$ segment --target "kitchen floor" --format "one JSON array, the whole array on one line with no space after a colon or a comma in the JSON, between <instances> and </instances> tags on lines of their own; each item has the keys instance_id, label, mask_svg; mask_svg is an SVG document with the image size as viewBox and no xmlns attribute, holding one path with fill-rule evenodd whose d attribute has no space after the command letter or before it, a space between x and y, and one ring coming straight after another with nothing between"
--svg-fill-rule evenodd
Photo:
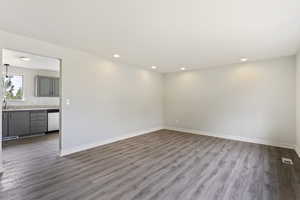
<instances>
[{"instance_id":1,"label":"kitchen floor","mask_svg":"<svg viewBox=\"0 0 300 200\"><path fill-rule=\"evenodd\" d=\"M5 172L1 178L0 193L0 199L27 200L56 200L60 199L67 200L83 199L116 200L153 200L157 199L164 200L187 200L191 199L206 200L256 199L261 200L293 200L300 199L300 160L293 150L197 135L165 130L151 133L131 138L63 157L58 156L58 134L30 138L17 141L5 142L4 147L4 164ZM282 164L280 158L284 156L293 159L294 165Z\"/></svg>"}]
</instances>

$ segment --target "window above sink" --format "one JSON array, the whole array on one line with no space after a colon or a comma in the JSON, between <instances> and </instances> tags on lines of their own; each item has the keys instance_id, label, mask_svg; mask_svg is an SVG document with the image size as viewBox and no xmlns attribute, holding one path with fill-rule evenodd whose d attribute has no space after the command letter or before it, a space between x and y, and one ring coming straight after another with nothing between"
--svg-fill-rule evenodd
<instances>
[{"instance_id":1,"label":"window above sink","mask_svg":"<svg viewBox=\"0 0 300 200\"><path fill-rule=\"evenodd\" d=\"M4 80L5 96L7 101L24 101L24 96L23 75L11 75L4 78Z\"/></svg>"}]
</instances>

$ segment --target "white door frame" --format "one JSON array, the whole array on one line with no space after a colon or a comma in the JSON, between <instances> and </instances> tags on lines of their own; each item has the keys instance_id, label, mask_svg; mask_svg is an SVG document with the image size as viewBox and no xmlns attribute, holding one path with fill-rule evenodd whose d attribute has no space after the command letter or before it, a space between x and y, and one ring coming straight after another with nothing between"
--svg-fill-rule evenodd
<instances>
[{"instance_id":1,"label":"white door frame","mask_svg":"<svg viewBox=\"0 0 300 200\"><path fill-rule=\"evenodd\" d=\"M63 79L62 72L62 59L60 58L53 57L35 53L19 50L14 49L4 48L5 49L7 49L34 55L51 58L55 59L59 61L59 76L60 74L59 81L59 119L59 146L58 144L59 151L58 153L60 157L61 156L62 146L62 102L63 93L62 95L62 77ZM1 80L0 87L0 92L1 98L0 97L1 102L0 113L1 113L0 120L0 164L0 174L3 173L4 173L3 161L3 157L2 140L2 104L4 95L2 82ZM0 54L1 52L0 58L2 58L0 62L1 66L1 72L3 71L4 63L2 63L3 61L3 49L1 49L0 50L1 50ZM3 75L2 72L1 75Z\"/></svg>"}]
</instances>

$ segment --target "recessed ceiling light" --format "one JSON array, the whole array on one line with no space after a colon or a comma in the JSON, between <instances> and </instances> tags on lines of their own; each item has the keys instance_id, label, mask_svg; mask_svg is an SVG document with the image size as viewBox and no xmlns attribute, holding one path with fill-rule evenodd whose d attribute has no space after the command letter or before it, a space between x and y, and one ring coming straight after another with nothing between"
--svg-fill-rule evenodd
<instances>
[{"instance_id":1,"label":"recessed ceiling light","mask_svg":"<svg viewBox=\"0 0 300 200\"><path fill-rule=\"evenodd\" d=\"M119 58L121 56L118 54L114 54L113 57L115 58Z\"/></svg>"},{"instance_id":2,"label":"recessed ceiling light","mask_svg":"<svg viewBox=\"0 0 300 200\"><path fill-rule=\"evenodd\" d=\"M26 57L19 57L20 60L25 61L30 61L30 58Z\"/></svg>"},{"instance_id":3,"label":"recessed ceiling light","mask_svg":"<svg viewBox=\"0 0 300 200\"><path fill-rule=\"evenodd\" d=\"M156 69L158 67L156 66L151 66L152 69Z\"/></svg>"},{"instance_id":4,"label":"recessed ceiling light","mask_svg":"<svg viewBox=\"0 0 300 200\"><path fill-rule=\"evenodd\" d=\"M245 62L249 59L247 58L241 58L240 60L241 62Z\"/></svg>"},{"instance_id":5,"label":"recessed ceiling light","mask_svg":"<svg viewBox=\"0 0 300 200\"><path fill-rule=\"evenodd\" d=\"M187 69L185 67L181 67L181 68L179 69L183 71Z\"/></svg>"}]
</instances>

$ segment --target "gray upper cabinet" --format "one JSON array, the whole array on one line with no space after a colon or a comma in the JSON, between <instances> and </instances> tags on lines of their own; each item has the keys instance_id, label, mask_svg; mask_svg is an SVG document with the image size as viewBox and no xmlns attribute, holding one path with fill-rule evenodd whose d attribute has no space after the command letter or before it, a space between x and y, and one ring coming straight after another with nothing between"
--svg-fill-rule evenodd
<instances>
[{"instance_id":1,"label":"gray upper cabinet","mask_svg":"<svg viewBox=\"0 0 300 200\"><path fill-rule=\"evenodd\" d=\"M8 129L9 127L9 136L21 136L28 135L30 132L30 112L28 111L19 111L15 112L9 112Z\"/></svg>"},{"instance_id":2,"label":"gray upper cabinet","mask_svg":"<svg viewBox=\"0 0 300 200\"><path fill-rule=\"evenodd\" d=\"M37 96L42 97L48 97L52 95L52 83L50 78L49 77L45 77L39 76L37 78Z\"/></svg>"},{"instance_id":3,"label":"gray upper cabinet","mask_svg":"<svg viewBox=\"0 0 300 200\"><path fill-rule=\"evenodd\" d=\"M53 93L54 97L59 97L59 78L54 78L53 82L54 80L53 85L54 85L53 88Z\"/></svg>"},{"instance_id":4,"label":"gray upper cabinet","mask_svg":"<svg viewBox=\"0 0 300 200\"><path fill-rule=\"evenodd\" d=\"M59 97L59 78L42 76L37 76L36 79L36 96L41 97Z\"/></svg>"}]
</instances>

